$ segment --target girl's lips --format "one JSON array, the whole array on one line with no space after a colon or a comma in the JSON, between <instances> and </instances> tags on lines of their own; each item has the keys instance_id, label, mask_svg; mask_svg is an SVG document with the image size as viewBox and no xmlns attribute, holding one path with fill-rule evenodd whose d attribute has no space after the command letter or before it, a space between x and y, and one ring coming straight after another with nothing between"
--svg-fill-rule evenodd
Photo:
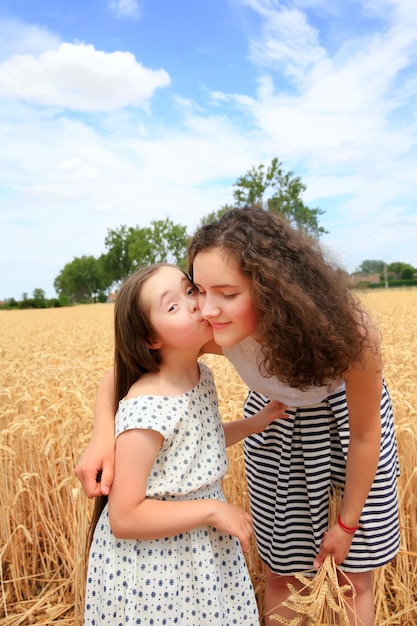
<instances>
[{"instance_id":1,"label":"girl's lips","mask_svg":"<svg viewBox=\"0 0 417 626\"><path fill-rule=\"evenodd\" d=\"M221 330L227 327L230 324L227 322L223 323L215 322L210 322L211 326L212 326L213 330Z\"/></svg>"}]
</instances>

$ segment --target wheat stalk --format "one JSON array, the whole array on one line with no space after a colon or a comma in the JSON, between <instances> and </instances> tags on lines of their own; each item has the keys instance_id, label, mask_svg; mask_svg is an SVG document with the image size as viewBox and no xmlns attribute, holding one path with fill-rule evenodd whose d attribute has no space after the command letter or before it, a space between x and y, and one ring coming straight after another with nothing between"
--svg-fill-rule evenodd
<instances>
[{"instance_id":1,"label":"wheat stalk","mask_svg":"<svg viewBox=\"0 0 417 626\"><path fill-rule=\"evenodd\" d=\"M304 623L308 626L327 626L333 624L337 624L341 626L350 626L348 611L352 612L351 604L355 597L356 593L353 586L345 574L336 565L332 556L329 554L313 578L308 578L302 573L295 573L295 577L303 586L299 589L288 583L290 593L287 599L280 605L289 609L295 613L294 618L286 618L274 612L269 619L288 626L299 626ZM364 623L355 615L355 625L360 626ZM346 584L341 585L338 580L342 576L347 580ZM329 619L329 612L331 621L324 621ZM314 570L309 570L308 573Z\"/></svg>"},{"instance_id":2,"label":"wheat stalk","mask_svg":"<svg viewBox=\"0 0 417 626\"><path fill-rule=\"evenodd\" d=\"M14 311L0 311L0 622L4 626L80 626L84 597L84 545L92 504L85 496L74 474L74 464L84 449L90 436L93 404L98 383L112 364L113 344L113 305L96 305L57 309ZM385 290L362 295L366 304L381 331L385 373L393 401L401 471L399 482L401 537L401 552L394 560L374 573L375 623L379 626L415 626L417 622L417 404L417 290ZM240 418L247 389L229 363L222 357L213 355L207 360L215 375L219 395L221 415L227 420ZM227 500L249 510L241 443L228 449L229 473L223 484ZM253 541L246 558L262 615L265 578L262 564ZM331 586L327 591L326 606L333 596Z\"/></svg>"}]
</instances>

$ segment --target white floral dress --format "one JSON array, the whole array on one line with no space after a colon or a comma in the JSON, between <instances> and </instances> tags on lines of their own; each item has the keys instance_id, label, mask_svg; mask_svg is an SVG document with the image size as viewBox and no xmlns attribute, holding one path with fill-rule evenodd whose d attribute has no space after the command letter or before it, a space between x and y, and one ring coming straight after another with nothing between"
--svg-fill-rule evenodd
<instances>
[{"instance_id":1,"label":"white floral dress","mask_svg":"<svg viewBox=\"0 0 417 626\"><path fill-rule=\"evenodd\" d=\"M240 544L236 539L209 526L203 526L165 539L149 540L122 540L114 537L111 530L106 506L96 527L90 552L87 577L84 622L85 626L165 625L196 626L259 626L258 612L253 589ZM116 436L128 429L139 428L156 430L164 436L164 442L150 474L147 486L147 497L162 500L182 500L208 498L224 500L220 482L227 469L227 461L223 429L218 410L217 395L211 371L200 362L200 380L193 390L175 397L143 396L121 401L116 418Z\"/></svg>"}]
</instances>

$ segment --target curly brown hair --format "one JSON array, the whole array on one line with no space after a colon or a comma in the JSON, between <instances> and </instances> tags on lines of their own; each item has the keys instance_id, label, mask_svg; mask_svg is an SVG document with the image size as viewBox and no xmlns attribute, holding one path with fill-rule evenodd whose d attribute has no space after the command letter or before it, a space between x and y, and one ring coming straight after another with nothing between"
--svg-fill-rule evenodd
<instances>
[{"instance_id":1,"label":"curly brown hair","mask_svg":"<svg viewBox=\"0 0 417 626\"><path fill-rule=\"evenodd\" d=\"M191 278L195 257L201 252L219 248L252 284L254 301L258 316L257 339L261 343L264 360L262 364L266 371L292 387L304 390L311 386L325 386L342 377L352 364L361 360L364 345L368 336L368 319L363 309L351 294L346 273L328 259L316 240L291 227L284 219L257 206L231 209L214 222L204 225L196 232L189 246L188 263Z\"/></svg>"}]
</instances>

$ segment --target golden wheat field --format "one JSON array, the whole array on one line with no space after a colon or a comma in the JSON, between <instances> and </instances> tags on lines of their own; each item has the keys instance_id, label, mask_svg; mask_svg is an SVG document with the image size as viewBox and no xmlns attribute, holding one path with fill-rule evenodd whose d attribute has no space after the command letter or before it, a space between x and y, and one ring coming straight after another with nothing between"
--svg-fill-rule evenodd
<instances>
[{"instance_id":1,"label":"golden wheat field","mask_svg":"<svg viewBox=\"0 0 417 626\"><path fill-rule=\"evenodd\" d=\"M1 590L0 625L43 625L80 626L82 618L84 575L84 547L92 502L86 498L74 474L74 466L89 440L92 421L92 412L97 385L112 363L113 339L113 304L99 304L68 308L42 310L0 311L0 476ZM389 384L394 406L401 468L399 483L401 526L401 551L394 561L377 572L374 579L377 620L377 626L411 626L417 623L417 464L417 290L384 290L360 295L381 331L386 378ZM223 419L230 420L240 417L242 404L247 390L225 358L204 357L215 373ZM229 471L224 481L224 490L229 500L248 508L241 444L229 449ZM263 582L262 568L254 544L248 556L249 569L261 604Z\"/></svg>"}]
</instances>

